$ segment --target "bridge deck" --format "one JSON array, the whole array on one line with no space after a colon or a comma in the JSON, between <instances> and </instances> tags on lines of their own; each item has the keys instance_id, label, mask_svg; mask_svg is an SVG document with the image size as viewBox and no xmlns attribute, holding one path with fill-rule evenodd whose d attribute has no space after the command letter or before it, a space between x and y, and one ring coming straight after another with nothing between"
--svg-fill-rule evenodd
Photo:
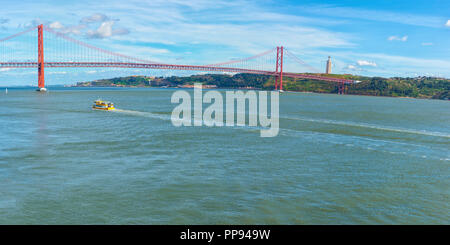
<instances>
[{"instance_id":1,"label":"bridge deck","mask_svg":"<svg viewBox=\"0 0 450 245\"><path fill-rule=\"evenodd\" d=\"M246 73L268 75L279 76L275 71L269 71L249 69L235 68L226 67L208 66L182 65L151 63L132 63L110 62L44 62L44 67L49 68L60 68L105 67L126 68L149 69L158 69L181 70L203 71L220 72L242 73ZM354 84L353 80L322 76L305 74L295 73L283 72L283 76L297 78L309 79L349 84ZM0 68L38 68L38 62L0 62Z\"/></svg>"}]
</instances>

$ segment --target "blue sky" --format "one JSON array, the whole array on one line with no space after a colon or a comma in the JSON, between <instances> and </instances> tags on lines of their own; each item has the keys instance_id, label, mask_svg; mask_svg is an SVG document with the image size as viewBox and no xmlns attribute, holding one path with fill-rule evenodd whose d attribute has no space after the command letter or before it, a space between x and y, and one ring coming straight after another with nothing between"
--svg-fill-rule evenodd
<instances>
[{"instance_id":1,"label":"blue sky","mask_svg":"<svg viewBox=\"0 0 450 245\"><path fill-rule=\"evenodd\" d=\"M209 64L254 55L277 46L282 45L312 66L323 71L326 57L331 56L334 62L333 72L387 77L396 76L417 76L421 75L450 77L450 1L391 1L385 0L375 1L288 1L196 0L84 1L8 1L0 0L2 7L0 11L0 36L4 37L18 32L31 25L43 23L82 41L113 51L161 62L187 64ZM53 73L55 83L65 83L111 76L111 72L106 70L80 69L73 73L73 79L63 79L70 70L47 72L50 77ZM35 71L4 70L0 71L0 79L16 84L28 83ZM172 73L153 71L147 75L169 75ZM116 76L133 71L117 71ZM12 74L23 76L12 81Z\"/></svg>"}]
</instances>

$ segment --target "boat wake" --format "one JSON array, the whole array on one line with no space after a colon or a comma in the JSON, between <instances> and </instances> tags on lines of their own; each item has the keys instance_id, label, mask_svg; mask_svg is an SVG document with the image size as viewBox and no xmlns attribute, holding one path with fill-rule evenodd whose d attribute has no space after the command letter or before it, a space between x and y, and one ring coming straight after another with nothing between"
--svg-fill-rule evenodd
<instances>
[{"instance_id":1,"label":"boat wake","mask_svg":"<svg viewBox=\"0 0 450 245\"><path fill-rule=\"evenodd\" d=\"M450 138L450 134L449 134L442 132L435 132L423 130L416 130L400 128L381 126L370 124L364 123L360 123L341 121L322 119L298 118L300 117L284 117L287 119L304 121L320 123L331 124L345 126L357 127L375 129L375 130L390 131L394 132L414 134L439 137Z\"/></svg>"},{"instance_id":2,"label":"boat wake","mask_svg":"<svg viewBox=\"0 0 450 245\"><path fill-rule=\"evenodd\" d=\"M117 109L110 111L113 112L120 113L134 116L138 116L143 117L152 118L164 120L171 120L170 116L168 115L161 115L149 112L144 112L140 111L130 110L119 109L115 108Z\"/></svg>"},{"instance_id":3,"label":"boat wake","mask_svg":"<svg viewBox=\"0 0 450 245\"><path fill-rule=\"evenodd\" d=\"M333 120L323 119L300 118L298 117L280 117L292 120L296 120L319 123L330 124L355 127L368 128L378 130L396 132L403 133L414 134L439 137L450 138L450 134L442 132L436 132L421 130L416 130L400 128L381 126L371 124L350 122ZM111 112L121 113L134 116L138 116L157 119L168 121L171 121L171 116L169 115L156 114L154 113L131 110L117 109L117 108ZM240 126L233 126L239 128L245 128L260 129L265 127L254 127L242 125ZM195 119L191 122L194 123Z\"/></svg>"},{"instance_id":4,"label":"boat wake","mask_svg":"<svg viewBox=\"0 0 450 245\"><path fill-rule=\"evenodd\" d=\"M170 115L157 114L149 112L145 112L132 110L117 109L117 107L115 110L111 110L111 112L121 113L124 114L134 116L144 117L163 120L167 121L178 120L182 120L180 119L172 119ZM234 126L225 126L228 128L232 128L246 130L251 131L256 130L267 129L266 127L256 126L240 125L236 125ZM198 121L194 119L193 118L191 122L194 126ZM209 121L205 121L200 122L204 125Z\"/></svg>"}]
</instances>

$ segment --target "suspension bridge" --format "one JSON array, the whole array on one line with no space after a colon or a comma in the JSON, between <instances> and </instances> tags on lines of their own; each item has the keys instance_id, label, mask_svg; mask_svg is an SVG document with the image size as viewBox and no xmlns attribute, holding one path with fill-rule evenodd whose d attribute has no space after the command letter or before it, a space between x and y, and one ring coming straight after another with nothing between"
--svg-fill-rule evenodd
<instances>
[{"instance_id":1,"label":"suspension bridge","mask_svg":"<svg viewBox=\"0 0 450 245\"><path fill-rule=\"evenodd\" d=\"M283 90L283 77L288 77L331 82L337 85L339 94L345 93L347 85L355 83L356 81L320 75L319 71L302 60L282 46L278 47L250 57L220 63L201 65L168 64L134 57L106 50L75 39L68 35L46 26L35 26L13 35L0 39L0 68L38 68L38 89L45 89L45 68L99 68L104 67L150 69L213 72L240 73L248 73L275 76L275 90ZM302 67L314 72L306 74L287 70L286 59L293 62L289 66L293 71L297 67Z\"/></svg>"}]
</instances>

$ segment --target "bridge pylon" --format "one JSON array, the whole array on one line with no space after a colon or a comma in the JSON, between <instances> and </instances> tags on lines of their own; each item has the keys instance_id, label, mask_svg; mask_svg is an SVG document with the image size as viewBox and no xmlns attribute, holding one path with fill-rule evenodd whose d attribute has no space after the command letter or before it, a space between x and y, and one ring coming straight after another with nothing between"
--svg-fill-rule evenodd
<instances>
[{"instance_id":1,"label":"bridge pylon","mask_svg":"<svg viewBox=\"0 0 450 245\"><path fill-rule=\"evenodd\" d=\"M275 84L275 90L278 90L278 83L279 85L279 90L282 91L283 87L283 46L279 47L277 47L277 51L276 66L276 75L277 73Z\"/></svg>"},{"instance_id":2,"label":"bridge pylon","mask_svg":"<svg viewBox=\"0 0 450 245\"><path fill-rule=\"evenodd\" d=\"M37 29L38 29L38 87L37 91L46 91L45 85L44 70L44 53L43 34L43 24L39 25Z\"/></svg>"},{"instance_id":3,"label":"bridge pylon","mask_svg":"<svg viewBox=\"0 0 450 245\"><path fill-rule=\"evenodd\" d=\"M347 87L346 86L345 82L339 82L338 85L338 94L345 94L346 92Z\"/></svg>"}]
</instances>

